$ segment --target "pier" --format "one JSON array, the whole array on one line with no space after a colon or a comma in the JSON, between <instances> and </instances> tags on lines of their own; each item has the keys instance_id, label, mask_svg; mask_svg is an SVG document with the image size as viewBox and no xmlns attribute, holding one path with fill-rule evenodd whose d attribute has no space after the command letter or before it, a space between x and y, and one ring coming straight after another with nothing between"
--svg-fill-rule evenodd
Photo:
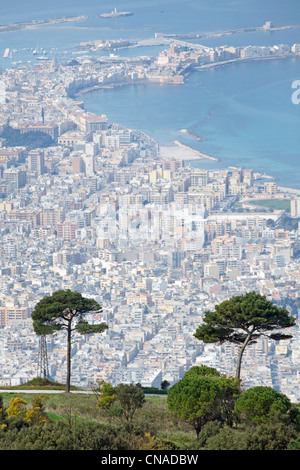
<instances>
[{"instance_id":1,"label":"pier","mask_svg":"<svg viewBox=\"0 0 300 470\"><path fill-rule=\"evenodd\" d=\"M167 34L159 33L155 36L158 38L179 39L205 39L210 38L243 33L259 31L266 31L268 32L284 30L296 28L300 28L300 25L291 25L275 27L267 22L263 26L257 27L250 27L231 30L224 31L205 34Z\"/></svg>"}]
</instances>

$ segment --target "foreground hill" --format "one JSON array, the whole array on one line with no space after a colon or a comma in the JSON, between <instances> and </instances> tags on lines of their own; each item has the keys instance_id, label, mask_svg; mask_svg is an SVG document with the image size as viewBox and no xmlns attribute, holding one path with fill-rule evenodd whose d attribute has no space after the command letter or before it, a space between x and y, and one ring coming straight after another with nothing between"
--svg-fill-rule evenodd
<instances>
[{"instance_id":1,"label":"foreground hill","mask_svg":"<svg viewBox=\"0 0 300 470\"><path fill-rule=\"evenodd\" d=\"M24 385L20 394L17 390L8 390L1 395L2 409L0 436L0 450L127 450L179 451L222 450L284 450L300 448L297 427L280 418L268 423L253 424L247 423L236 423L231 427L215 419L206 424L197 439L191 424L180 419L170 412L166 395L158 396L146 396L143 405L135 411L132 421L126 421L120 405L109 409L102 409L97 406L99 395L93 391L89 394L81 393L64 393L64 385L48 383L38 380ZM48 393L43 396L40 391L44 385ZM32 393L37 385L39 389L36 395ZM27 394L24 387L32 392ZM56 393L59 389L63 393Z\"/></svg>"}]
</instances>

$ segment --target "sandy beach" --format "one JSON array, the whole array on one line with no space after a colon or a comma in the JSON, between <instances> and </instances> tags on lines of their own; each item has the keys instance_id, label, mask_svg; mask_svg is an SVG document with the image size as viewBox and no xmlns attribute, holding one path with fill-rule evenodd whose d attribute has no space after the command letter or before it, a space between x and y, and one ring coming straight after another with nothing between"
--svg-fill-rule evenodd
<instances>
[{"instance_id":1,"label":"sandy beach","mask_svg":"<svg viewBox=\"0 0 300 470\"><path fill-rule=\"evenodd\" d=\"M219 161L219 159L206 154L199 151L178 141L173 142L176 145L164 146L159 146L159 154L161 158L166 159L175 159L187 161L198 160L208 159L216 161Z\"/></svg>"},{"instance_id":2,"label":"sandy beach","mask_svg":"<svg viewBox=\"0 0 300 470\"><path fill-rule=\"evenodd\" d=\"M286 192L290 194L293 194L297 196L300 196L300 189L284 187L280 186L278 186L278 190L281 192Z\"/></svg>"},{"instance_id":3,"label":"sandy beach","mask_svg":"<svg viewBox=\"0 0 300 470\"><path fill-rule=\"evenodd\" d=\"M165 146L159 146L159 154L160 158L165 159L176 159L186 161L192 161L199 160L208 159L216 161L220 161L219 159L203 153L197 150L178 141L174 141L175 145ZM285 193L295 196L300 196L300 189L278 186L278 192ZM272 180L277 179L272 176L255 172L256 178L257 179L263 178ZM228 168L235 169L236 167L231 166Z\"/></svg>"}]
</instances>

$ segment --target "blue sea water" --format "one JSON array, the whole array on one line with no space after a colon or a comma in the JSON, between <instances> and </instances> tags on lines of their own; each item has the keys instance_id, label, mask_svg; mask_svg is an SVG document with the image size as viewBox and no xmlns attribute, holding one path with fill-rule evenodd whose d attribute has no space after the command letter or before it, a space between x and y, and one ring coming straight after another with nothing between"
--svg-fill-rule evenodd
<instances>
[{"instance_id":1,"label":"blue sea water","mask_svg":"<svg viewBox=\"0 0 300 470\"><path fill-rule=\"evenodd\" d=\"M271 174L277 178L280 184L300 188L300 136L300 106L292 103L292 82L300 79L300 57L292 59L252 62L227 66L210 71L193 73L182 86L161 85L129 86L112 90L102 90L84 95L85 109L98 113L105 113L111 122L118 122L132 128L141 129L162 144L169 144L176 140L180 140L206 153L219 158L219 162L202 161L192 164L207 168L232 166L242 166ZM69 0L48 2L39 0L1 0L1 24L27 20L80 15L88 16L87 21L0 34L0 64L3 68L18 66L18 61L35 63L31 50L39 46L62 61L66 57L74 57L74 48L81 42L95 39L116 38L140 39L153 37L156 32L171 33L209 33L247 27L260 26L266 21L272 21L275 26L300 25L300 0L266 0L262 2L258 0L119 0L115 1ZM231 45L235 46L289 44L300 43L300 28L275 32L252 32L202 39L200 43L209 46ZM133 16L109 20L99 18L99 13L110 11L116 7L119 11L133 11ZM115 52L119 54L157 55L162 47L145 47ZM178 131L186 127L206 140L198 142L184 136ZM7 47L18 50L11 59L3 59L1 51Z\"/></svg>"},{"instance_id":2,"label":"blue sea water","mask_svg":"<svg viewBox=\"0 0 300 470\"><path fill-rule=\"evenodd\" d=\"M163 145L170 145L175 140L179 140L207 154L219 158L218 167L239 166L269 173L280 179L280 184L289 185L297 187L300 181L299 168L299 148L300 108L291 103L291 82L297 75L294 68L300 73L300 60L296 63L288 59L284 64L281 60L270 63L261 62L233 65L211 71L192 74L184 86L137 86L125 87L112 90L102 90L83 96L86 109L107 114L112 122L118 122L132 128L139 128L151 136ZM197 135L204 138L205 142L198 142L183 136L179 131L186 127ZM216 162L202 161L196 164L208 168L216 167Z\"/></svg>"}]
</instances>

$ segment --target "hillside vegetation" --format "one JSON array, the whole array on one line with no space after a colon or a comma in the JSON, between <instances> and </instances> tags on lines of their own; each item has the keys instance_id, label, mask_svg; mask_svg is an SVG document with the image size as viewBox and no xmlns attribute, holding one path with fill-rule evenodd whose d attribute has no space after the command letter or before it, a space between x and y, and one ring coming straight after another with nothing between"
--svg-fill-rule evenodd
<instances>
[{"instance_id":1,"label":"hillside vegetation","mask_svg":"<svg viewBox=\"0 0 300 470\"><path fill-rule=\"evenodd\" d=\"M178 399L177 410L181 399L176 390L187 383L195 383L195 376L198 386L203 380L203 372L200 366L191 372L168 391L168 395L147 396L139 385L111 387L104 383L90 394L78 393L30 393L7 390L0 398L0 450L170 450L174 451L187 450L300 450L299 406L291 404L285 395L274 391L268 387L257 387L240 393L238 398L235 393L228 393L230 378L211 374L207 367L204 378L207 386L208 381L222 380L224 391L226 382L226 397L223 393L221 401L214 398L207 409L208 396L205 407L198 387L191 393L186 391L186 396L190 393L189 402L198 397L194 405L203 419L200 432L196 436L193 416L181 417L179 412L171 411L171 402ZM29 383L29 388L36 386L41 390L43 386L49 390L51 383L39 379L35 385ZM127 398L138 391L139 396L136 408L131 408L133 401ZM133 412L131 416L125 414L126 407ZM222 383L214 382L215 389ZM54 384L55 391L59 388L59 384ZM233 409L239 398L239 406ZM263 398L260 404L260 393Z\"/></svg>"}]
</instances>

